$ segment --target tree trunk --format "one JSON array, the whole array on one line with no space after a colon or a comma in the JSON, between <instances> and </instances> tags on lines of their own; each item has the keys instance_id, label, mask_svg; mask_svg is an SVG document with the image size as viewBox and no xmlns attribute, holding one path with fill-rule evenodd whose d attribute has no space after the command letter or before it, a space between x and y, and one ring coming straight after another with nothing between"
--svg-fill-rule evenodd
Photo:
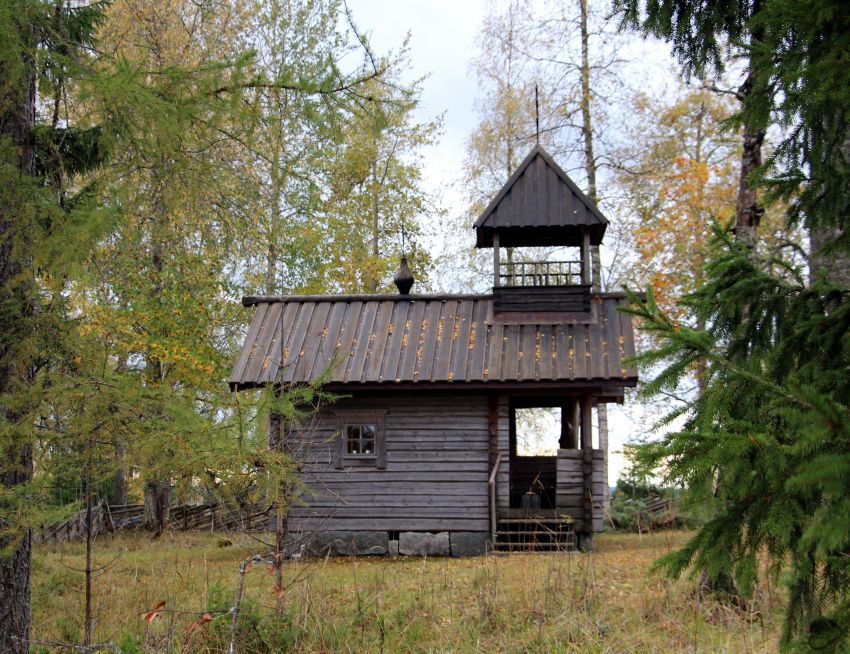
<instances>
[{"instance_id":1,"label":"tree trunk","mask_svg":"<svg viewBox=\"0 0 850 654\"><path fill-rule=\"evenodd\" d=\"M762 146L766 132L748 121L744 127L740 176L736 204L735 238L750 248L755 247L757 230L764 211L758 200L757 191L747 178L762 164ZM734 580L730 573L722 570L713 578L705 567L700 574L699 592L710 594L721 601L735 603L739 606L744 606L744 599L737 590ZM754 74L751 70L738 90L738 98L743 103L752 91ZM707 368L704 363L697 371L700 393L704 391ZM718 478L715 496L719 496L722 486L722 479Z\"/></svg>"},{"instance_id":2,"label":"tree trunk","mask_svg":"<svg viewBox=\"0 0 850 654\"><path fill-rule=\"evenodd\" d=\"M278 291L277 279L278 267L277 235L280 228L281 218L280 202L283 191L282 169L286 166L282 160L282 144L280 135L283 131L283 127L279 120L274 123L278 132L275 136L273 152L271 158L273 165L268 168L272 183L272 189L269 209L271 218L270 222L266 256L265 291L266 295L275 295Z\"/></svg>"},{"instance_id":3,"label":"tree trunk","mask_svg":"<svg viewBox=\"0 0 850 654\"><path fill-rule=\"evenodd\" d=\"M368 289L370 293L377 293L379 285L379 280L377 274L377 269L379 253L379 225L380 227L379 186L377 160L372 163L371 170L372 209L371 224L371 251L374 269L370 272L370 278L368 281ZM377 154L377 138L374 146Z\"/></svg>"},{"instance_id":4,"label":"tree trunk","mask_svg":"<svg viewBox=\"0 0 850 654\"><path fill-rule=\"evenodd\" d=\"M14 393L17 386L27 385L30 368L26 352L15 352L21 338L25 338L26 322L33 309L33 293L27 224L16 223L27 212L16 212L15 202L24 200L16 196L15 189L3 189L7 199L0 207L0 311L2 316L4 337L0 352L0 395ZM34 56L36 45L36 36L30 8L23 3L10 3L9 14L15 18L21 46L14 67L5 60L0 67L0 85L3 89L3 110L0 114L0 166L12 170L17 169L25 178L33 173L35 157L34 131L36 103L36 72ZM0 558L0 651L4 654L25 654L29 652L31 554L32 540L31 530L0 521L4 534L0 541L0 548L8 552ZM18 434L14 426L25 418L0 405L0 419L14 427L5 430L0 471L0 486L10 488L26 484L31 480L33 471L33 454L28 435Z\"/></svg>"},{"instance_id":5,"label":"tree trunk","mask_svg":"<svg viewBox=\"0 0 850 654\"><path fill-rule=\"evenodd\" d=\"M581 92L580 105L582 117L582 131L584 147L584 155L588 189L588 197L594 204L598 203L597 176L597 168L595 159L592 124L589 51L588 8L586 0L579 0L580 10L581 54ZM609 502L608 453L608 430L607 405L600 402L597 406L597 423L599 447L603 452L603 506L607 507ZM594 292L601 292L601 262L599 245L591 245L591 265L592 287Z\"/></svg>"},{"instance_id":6,"label":"tree trunk","mask_svg":"<svg viewBox=\"0 0 850 654\"><path fill-rule=\"evenodd\" d=\"M748 177L762 164L762 147L765 136L764 130L748 121L744 127L740 176L736 204L736 221L735 230L736 238L750 247L754 247L757 229L764 211L759 202L756 190L752 184L748 182ZM752 91L754 73L750 71L738 91L738 96L743 104Z\"/></svg>"},{"instance_id":7,"label":"tree trunk","mask_svg":"<svg viewBox=\"0 0 850 654\"><path fill-rule=\"evenodd\" d=\"M274 517L275 549L274 564L276 587L276 612L279 616L284 609L282 592L283 584L282 568L283 564L283 552L288 523L287 517L288 509L285 500L285 493L284 482L280 482L280 487L278 491L279 500L275 508ZM283 422L281 414L275 410L269 413L269 423L268 446L271 451L282 451ZM277 397L277 388L274 393Z\"/></svg>"},{"instance_id":8,"label":"tree trunk","mask_svg":"<svg viewBox=\"0 0 850 654\"><path fill-rule=\"evenodd\" d=\"M11 546L11 553L6 557L0 558L0 651L4 654L29 654L30 598L30 583L32 536L30 529L18 529L13 536L0 539L0 546ZM32 450L28 444L21 447L12 446L6 453L6 462L2 476L3 486L8 487L26 483L32 478Z\"/></svg>"},{"instance_id":9,"label":"tree trunk","mask_svg":"<svg viewBox=\"0 0 850 654\"><path fill-rule=\"evenodd\" d=\"M159 537L167 526L170 512L171 490L170 476L160 471L155 471L151 477L147 478L144 488L144 512L143 523L144 527L153 531L154 538ZM166 209L162 196L167 162L162 160L159 178L155 180L154 213L151 235L151 265L154 280L151 289L151 297L159 299L163 291L162 278L165 265L163 258L164 254ZM145 358L145 372L146 382L150 387L155 388L165 384L165 368L162 361L146 353ZM163 461L174 453L166 444ZM167 433L162 439L167 442ZM157 406L154 411L160 411Z\"/></svg>"},{"instance_id":10,"label":"tree trunk","mask_svg":"<svg viewBox=\"0 0 850 654\"><path fill-rule=\"evenodd\" d=\"M144 491L144 514L143 523L145 528L153 531L155 538L161 535L167 526L169 521L170 507L171 486L169 481L160 479L151 479L145 482Z\"/></svg>"},{"instance_id":11,"label":"tree trunk","mask_svg":"<svg viewBox=\"0 0 850 654\"><path fill-rule=\"evenodd\" d=\"M111 501L113 504L120 505L127 504L128 494L127 471L124 461L124 453L125 449L123 443L120 439L115 442L115 469L112 486Z\"/></svg>"},{"instance_id":12,"label":"tree trunk","mask_svg":"<svg viewBox=\"0 0 850 654\"><path fill-rule=\"evenodd\" d=\"M275 547L274 564L276 584L276 614L281 615L285 607L283 588L283 577L282 573L286 542L289 525L288 518L289 510L296 498L296 486L287 477L279 479L278 494L275 509L275 520L274 524L275 540ZM268 445L269 449L287 457L293 457L292 442L288 437L290 432L290 425L284 416L276 410L272 410L269 416L269 426ZM276 387L274 391L276 399L280 398L281 389Z\"/></svg>"},{"instance_id":13,"label":"tree trunk","mask_svg":"<svg viewBox=\"0 0 850 654\"><path fill-rule=\"evenodd\" d=\"M829 250L829 244L846 235L846 228L830 227L810 228L809 236L810 256L810 283L814 282L819 275L825 275L826 279L845 289L850 289L850 252L843 248ZM840 168L843 162L850 160L850 138L844 140L841 147L832 155L832 159L829 163L836 168Z\"/></svg>"},{"instance_id":14,"label":"tree trunk","mask_svg":"<svg viewBox=\"0 0 850 654\"><path fill-rule=\"evenodd\" d=\"M841 232L838 228L827 229L814 230L810 231L810 281L814 282L818 275L824 274L828 280L846 289L850 289L850 255L844 250L824 251L825 247L832 241L841 236Z\"/></svg>"},{"instance_id":15,"label":"tree trunk","mask_svg":"<svg viewBox=\"0 0 850 654\"><path fill-rule=\"evenodd\" d=\"M582 118L582 132L584 148L585 170L587 178L588 197L594 204L598 203L597 182L597 168L595 160L592 123L589 50L588 9L586 0L579 0L580 10L581 60L581 90L580 107ZM591 245L591 258L593 285L593 291L601 292L601 265L599 245Z\"/></svg>"},{"instance_id":16,"label":"tree trunk","mask_svg":"<svg viewBox=\"0 0 850 654\"><path fill-rule=\"evenodd\" d=\"M747 178L762 164L762 147L765 135L765 131L748 120L745 125L742 140L742 155L736 206L735 238L750 248L755 246L758 227L764 211L758 200L757 191ZM730 572L722 570L715 576L709 574L708 568L702 568L698 590L702 593L708 593L722 601L735 603L740 607L744 606L744 600L736 588L735 582ZM751 69L737 92L738 99L743 105L752 92L754 73ZM698 382L702 393L708 368L702 368L698 373ZM714 496L719 497L723 486L722 475L718 475Z\"/></svg>"},{"instance_id":17,"label":"tree trunk","mask_svg":"<svg viewBox=\"0 0 850 654\"><path fill-rule=\"evenodd\" d=\"M90 437L86 445L87 453L85 480L86 502L86 526L85 535L86 539L85 560L85 596L84 619L84 646L90 646L92 642L92 630L93 626L92 615L92 574L93 530L92 520L93 516L93 490L92 485L93 463L93 444Z\"/></svg>"}]
</instances>

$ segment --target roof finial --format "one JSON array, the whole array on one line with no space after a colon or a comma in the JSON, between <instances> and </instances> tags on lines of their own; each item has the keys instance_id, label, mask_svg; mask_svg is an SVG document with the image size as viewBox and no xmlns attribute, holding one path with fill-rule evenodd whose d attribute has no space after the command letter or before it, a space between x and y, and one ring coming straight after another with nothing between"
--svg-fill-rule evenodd
<instances>
[{"instance_id":1,"label":"roof finial","mask_svg":"<svg viewBox=\"0 0 850 654\"><path fill-rule=\"evenodd\" d=\"M408 266L407 256L402 255L399 268L394 277L394 282L401 295L408 295L414 283L415 279Z\"/></svg>"},{"instance_id":2,"label":"roof finial","mask_svg":"<svg viewBox=\"0 0 850 654\"><path fill-rule=\"evenodd\" d=\"M408 266L408 261L406 255L406 235L404 218L402 217L400 225L401 229L401 252L400 265L394 276L394 282L401 295L408 295L414 283L415 279Z\"/></svg>"},{"instance_id":3,"label":"roof finial","mask_svg":"<svg viewBox=\"0 0 850 654\"><path fill-rule=\"evenodd\" d=\"M535 83L535 123L536 130L535 132L536 142L539 146L540 140L539 112L538 84Z\"/></svg>"}]
</instances>

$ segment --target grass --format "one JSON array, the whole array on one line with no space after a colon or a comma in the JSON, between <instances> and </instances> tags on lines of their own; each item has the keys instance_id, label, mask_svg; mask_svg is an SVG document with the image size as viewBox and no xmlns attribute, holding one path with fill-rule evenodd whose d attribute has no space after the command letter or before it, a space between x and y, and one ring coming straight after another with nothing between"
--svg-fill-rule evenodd
<instances>
[{"instance_id":1,"label":"grass","mask_svg":"<svg viewBox=\"0 0 850 654\"><path fill-rule=\"evenodd\" d=\"M601 535L596 554L522 554L470 558L316 559L287 563L282 593L283 615L275 616L275 578L263 563L247 572L238 632L237 652L532 652L775 652L782 605L777 593L762 585L746 612L696 598L692 581L671 582L648 572L653 559L687 539L681 531L645 535ZM231 535L232 546L218 547L221 535L173 533L156 542L144 536L126 534L97 541L96 558L102 569L96 579L93 606L95 640L117 642L125 652L226 652L230 637L230 613L239 578L239 563L257 550L248 536ZM54 652L57 642L80 642L83 629L83 545L75 543L39 547L35 552L33 577L34 639L37 647ZM143 614L165 600L165 610L149 623ZM206 610L212 620L201 625L197 619Z\"/></svg>"}]
</instances>

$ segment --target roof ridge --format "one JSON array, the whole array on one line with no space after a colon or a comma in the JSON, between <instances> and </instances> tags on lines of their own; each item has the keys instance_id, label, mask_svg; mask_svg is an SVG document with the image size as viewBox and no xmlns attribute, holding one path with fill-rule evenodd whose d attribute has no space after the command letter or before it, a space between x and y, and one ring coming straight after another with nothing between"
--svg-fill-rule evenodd
<instances>
[{"instance_id":1,"label":"roof ridge","mask_svg":"<svg viewBox=\"0 0 850 654\"><path fill-rule=\"evenodd\" d=\"M393 301L397 302L406 301L439 301L462 300L493 300L493 293L469 294L456 294L447 293L443 294L422 294L405 296L398 294L369 294L285 295L247 296L243 296L241 302L246 307L265 304L284 302L346 302ZM590 297L605 299L628 299L627 293L619 292L592 292Z\"/></svg>"},{"instance_id":2,"label":"roof ridge","mask_svg":"<svg viewBox=\"0 0 850 654\"><path fill-rule=\"evenodd\" d=\"M453 300L469 300L492 299L492 294L457 294L444 293L440 294L412 294L408 295L394 294L358 294L286 295L243 296L241 301L244 306L248 307L260 304L292 301L311 302L370 301L430 301Z\"/></svg>"}]
</instances>

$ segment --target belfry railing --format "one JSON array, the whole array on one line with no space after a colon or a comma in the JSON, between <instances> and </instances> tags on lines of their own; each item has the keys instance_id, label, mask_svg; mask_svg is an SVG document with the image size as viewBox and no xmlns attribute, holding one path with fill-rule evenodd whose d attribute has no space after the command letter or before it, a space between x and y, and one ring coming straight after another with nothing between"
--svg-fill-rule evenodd
<instances>
[{"instance_id":1,"label":"belfry railing","mask_svg":"<svg viewBox=\"0 0 850 654\"><path fill-rule=\"evenodd\" d=\"M533 287L579 285L582 283L582 268L581 261L575 260L567 260L563 261L531 261L501 262L499 273L499 285L506 287Z\"/></svg>"}]
</instances>

